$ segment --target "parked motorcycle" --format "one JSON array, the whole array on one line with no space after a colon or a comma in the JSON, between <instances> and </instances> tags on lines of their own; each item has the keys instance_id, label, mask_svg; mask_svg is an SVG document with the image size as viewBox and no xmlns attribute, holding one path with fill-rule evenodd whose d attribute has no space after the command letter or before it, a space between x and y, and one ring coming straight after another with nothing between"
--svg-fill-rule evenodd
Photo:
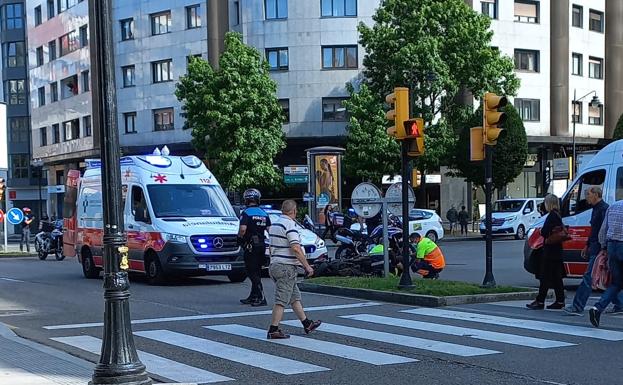
<instances>
[{"instance_id":1,"label":"parked motorcycle","mask_svg":"<svg viewBox=\"0 0 623 385\"><path fill-rule=\"evenodd\" d=\"M45 260L49 254L54 253L56 260L61 261L65 258L63 251L63 220L61 219L52 222L42 222L41 230L35 237L34 245L40 260Z\"/></svg>"}]
</instances>

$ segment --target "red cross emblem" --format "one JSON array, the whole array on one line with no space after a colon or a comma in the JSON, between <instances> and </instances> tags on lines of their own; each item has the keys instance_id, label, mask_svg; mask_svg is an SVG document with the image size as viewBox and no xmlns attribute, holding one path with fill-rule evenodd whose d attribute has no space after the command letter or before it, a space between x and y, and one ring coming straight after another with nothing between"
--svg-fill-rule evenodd
<instances>
[{"instance_id":1,"label":"red cross emblem","mask_svg":"<svg viewBox=\"0 0 623 385\"><path fill-rule=\"evenodd\" d=\"M167 177L166 175L158 174L154 176L152 176L154 179L154 181L162 184L167 182Z\"/></svg>"}]
</instances>

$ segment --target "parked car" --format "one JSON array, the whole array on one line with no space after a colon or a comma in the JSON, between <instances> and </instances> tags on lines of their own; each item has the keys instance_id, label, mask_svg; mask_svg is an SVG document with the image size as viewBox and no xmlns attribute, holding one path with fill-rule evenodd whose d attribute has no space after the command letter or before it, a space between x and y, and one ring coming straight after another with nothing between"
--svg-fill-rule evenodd
<instances>
[{"instance_id":1,"label":"parked car","mask_svg":"<svg viewBox=\"0 0 623 385\"><path fill-rule=\"evenodd\" d=\"M519 199L507 199L499 200L494 203L492 215L492 233L495 235L514 235L515 239L524 239L527 232L541 216L538 210L538 206L543 202L543 198L523 198ZM485 219L484 215L480 220L480 232L483 236L486 232Z\"/></svg>"},{"instance_id":2,"label":"parked car","mask_svg":"<svg viewBox=\"0 0 623 385\"><path fill-rule=\"evenodd\" d=\"M423 209L412 209L410 212L409 233L417 232L424 236L426 236L434 242L436 242L444 237L444 230L441 217L433 210Z\"/></svg>"},{"instance_id":3,"label":"parked car","mask_svg":"<svg viewBox=\"0 0 623 385\"><path fill-rule=\"evenodd\" d=\"M310 263L321 257L328 258L328 251L325 243L317 234L312 231L307 229L302 225L296 221L301 238L302 246L304 248L307 258ZM282 214L280 210L278 210L263 208L269 216L271 221L272 222L276 221L278 217ZM267 250L267 256L268 254L268 248Z\"/></svg>"}]
</instances>

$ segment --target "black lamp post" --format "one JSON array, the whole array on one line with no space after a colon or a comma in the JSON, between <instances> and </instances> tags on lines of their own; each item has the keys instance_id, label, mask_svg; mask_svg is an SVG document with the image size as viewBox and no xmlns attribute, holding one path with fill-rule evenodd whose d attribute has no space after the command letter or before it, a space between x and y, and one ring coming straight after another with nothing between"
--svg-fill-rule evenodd
<instances>
[{"instance_id":1,"label":"black lamp post","mask_svg":"<svg viewBox=\"0 0 623 385\"><path fill-rule=\"evenodd\" d=\"M41 158L36 158L38 159L33 159L32 164L32 165L38 169L38 175L37 180L39 200L38 205L38 222L40 223L43 217L42 216L42 198L41 187L42 189L41 181L43 177L43 165L44 163Z\"/></svg>"},{"instance_id":2,"label":"black lamp post","mask_svg":"<svg viewBox=\"0 0 623 385\"><path fill-rule=\"evenodd\" d=\"M593 107L597 107L601 105L601 103L597 95L595 90L591 91L585 95L577 99L577 92L574 88L574 97L572 102L572 106L573 110L572 117L573 130L572 137L572 153L573 151L572 160L572 168L573 178L576 174L576 122L580 116L576 114L576 108L579 102L589 95L594 94L594 95L589 105Z\"/></svg>"},{"instance_id":3,"label":"black lamp post","mask_svg":"<svg viewBox=\"0 0 623 385\"><path fill-rule=\"evenodd\" d=\"M93 86L92 90L94 125L99 134L100 145L103 210L104 297L105 301L103 340L99 363L94 370L91 385L148 385L152 383L138 357L132 334L129 305L129 281L127 271L127 248L125 244L126 239L122 214L121 183L119 156L120 151L117 120L115 73L112 28L113 24L111 0L89 0L90 43Z\"/></svg>"}]
</instances>

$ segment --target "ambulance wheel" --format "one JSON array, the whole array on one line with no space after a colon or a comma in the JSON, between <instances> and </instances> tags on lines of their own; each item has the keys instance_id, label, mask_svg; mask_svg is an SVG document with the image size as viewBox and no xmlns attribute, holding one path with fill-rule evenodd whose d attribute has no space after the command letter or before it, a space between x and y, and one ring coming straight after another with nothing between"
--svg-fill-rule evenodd
<instances>
[{"instance_id":1,"label":"ambulance wheel","mask_svg":"<svg viewBox=\"0 0 623 385\"><path fill-rule=\"evenodd\" d=\"M520 240L524 239L525 235L525 229L523 225L519 225L517 231L515 235L515 239Z\"/></svg>"},{"instance_id":2,"label":"ambulance wheel","mask_svg":"<svg viewBox=\"0 0 623 385\"><path fill-rule=\"evenodd\" d=\"M238 272L233 272L228 274L227 276L231 283L239 283L244 281L247 277L246 272L242 271Z\"/></svg>"},{"instance_id":3,"label":"ambulance wheel","mask_svg":"<svg viewBox=\"0 0 623 385\"><path fill-rule=\"evenodd\" d=\"M166 278L158 257L152 253L148 253L145 257L145 270L147 277L149 285L159 285L163 284L166 280Z\"/></svg>"},{"instance_id":4,"label":"ambulance wheel","mask_svg":"<svg viewBox=\"0 0 623 385\"><path fill-rule=\"evenodd\" d=\"M96 267L92 257L90 249L86 248L82 253L82 267L84 276L89 279L94 279L99 278L100 274L100 269Z\"/></svg>"}]
</instances>

